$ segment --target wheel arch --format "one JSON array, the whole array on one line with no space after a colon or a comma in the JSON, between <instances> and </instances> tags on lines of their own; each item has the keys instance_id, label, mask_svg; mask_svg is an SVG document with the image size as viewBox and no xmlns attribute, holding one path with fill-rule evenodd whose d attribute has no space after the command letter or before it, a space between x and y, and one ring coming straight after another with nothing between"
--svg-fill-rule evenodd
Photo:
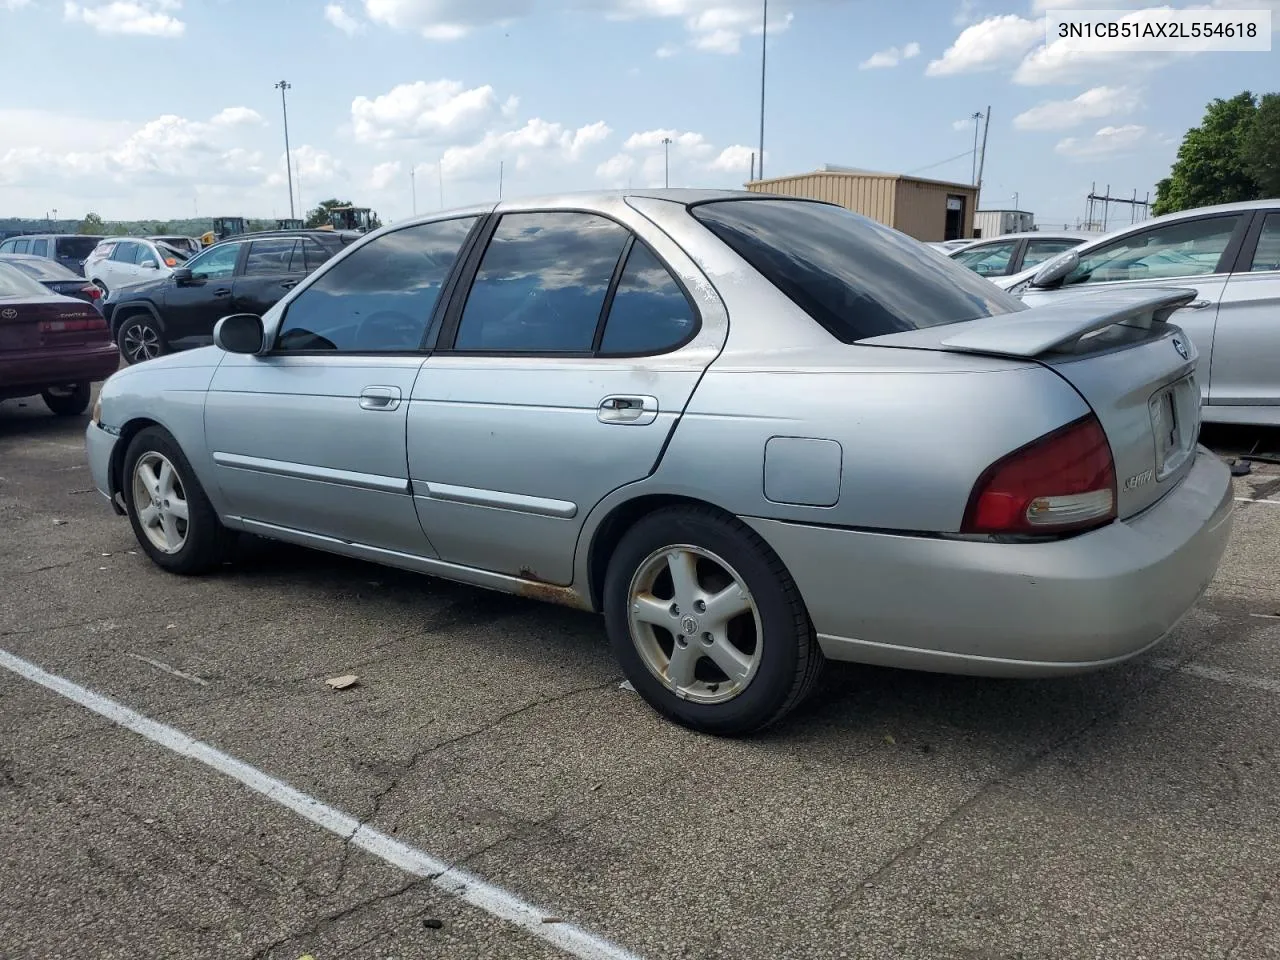
<instances>
[{"instance_id":1,"label":"wheel arch","mask_svg":"<svg viewBox=\"0 0 1280 960\"><path fill-rule=\"evenodd\" d=\"M645 517L668 507L681 506L709 508L728 517L733 517L732 513L718 505L702 499L682 494L653 492L637 494L609 507L591 531L585 559L585 577L584 592L592 610L599 612L603 609L603 587L609 561L625 533Z\"/></svg>"},{"instance_id":2,"label":"wheel arch","mask_svg":"<svg viewBox=\"0 0 1280 960\"><path fill-rule=\"evenodd\" d=\"M126 421L120 428L117 441L113 446L109 465L108 476L109 492L113 500L122 488L124 459L133 438L144 429L154 426L163 429L172 434L168 427L156 420L145 416L139 416Z\"/></svg>"},{"instance_id":3,"label":"wheel arch","mask_svg":"<svg viewBox=\"0 0 1280 960\"><path fill-rule=\"evenodd\" d=\"M162 332L166 330L165 324L159 313L153 305L145 301L122 303L116 306L112 313L111 320L111 336L115 341L124 322L140 314L148 314Z\"/></svg>"}]
</instances>

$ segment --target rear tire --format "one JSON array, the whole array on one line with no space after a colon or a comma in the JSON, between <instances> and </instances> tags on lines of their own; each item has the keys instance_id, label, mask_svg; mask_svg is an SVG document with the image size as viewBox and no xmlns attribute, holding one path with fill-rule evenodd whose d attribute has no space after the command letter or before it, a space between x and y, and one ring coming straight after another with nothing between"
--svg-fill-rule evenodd
<instances>
[{"instance_id":1,"label":"rear tire","mask_svg":"<svg viewBox=\"0 0 1280 960\"><path fill-rule=\"evenodd\" d=\"M741 522L710 507L672 507L645 516L623 536L609 562L603 594L606 623L613 650L631 684L656 711L682 725L701 732L730 736L748 734L774 724L801 703L815 687L824 662L810 618L795 584L779 558L761 537Z\"/></svg>"},{"instance_id":2,"label":"rear tire","mask_svg":"<svg viewBox=\"0 0 1280 960\"><path fill-rule=\"evenodd\" d=\"M129 444L124 458L120 490L137 541L154 563L170 572L186 575L198 575L216 568L228 558L235 541L235 534L222 525L187 459L174 438L161 427L147 427L139 432Z\"/></svg>"},{"instance_id":3,"label":"rear tire","mask_svg":"<svg viewBox=\"0 0 1280 960\"><path fill-rule=\"evenodd\" d=\"M131 365L160 356L168 352L168 346L163 332L153 317L148 314L135 314L122 320L117 336L117 344L126 362Z\"/></svg>"},{"instance_id":4,"label":"rear tire","mask_svg":"<svg viewBox=\"0 0 1280 960\"><path fill-rule=\"evenodd\" d=\"M87 382L70 385L46 388L41 395L44 402L51 412L59 416L80 416L87 410L91 397L91 385Z\"/></svg>"}]
</instances>

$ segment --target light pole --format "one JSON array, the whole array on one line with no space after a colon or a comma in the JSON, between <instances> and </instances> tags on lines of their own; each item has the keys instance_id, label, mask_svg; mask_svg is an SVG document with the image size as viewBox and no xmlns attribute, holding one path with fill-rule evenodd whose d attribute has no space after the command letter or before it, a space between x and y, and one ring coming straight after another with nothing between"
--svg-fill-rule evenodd
<instances>
[{"instance_id":1,"label":"light pole","mask_svg":"<svg viewBox=\"0 0 1280 960\"><path fill-rule=\"evenodd\" d=\"M976 111L970 117L974 122L974 145L971 160L971 183L976 184L977 180L978 144L978 123L983 117L982 112Z\"/></svg>"},{"instance_id":2,"label":"light pole","mask_svg":"<svg viewBox=\"0 0 1280 960\"><path fill-rule=\"evenodd\" d=\"M763 5L762 28L761 74L760 123L759 146L759 158L757 168L758 179L763 180L764 146L765 112L766 51L767 47L767 22L768 0L764 0Z\"/></svg>"},{"instance_id":3,"label":"light pole","mask_svg":"<svg viewBox=\"0 0 1280 960\"><path fill-rule=\"evenodd\" d=\"M274 87L281 91L282 107L286 153L285 157L289 191L290 213L290 218L294 220L295 214L291 156L289 142L287 114L286 91L291 88L291 84L285 80L274 83Z\"/></svg>"},{"instance_id":4,"label":"light pole","mask_svg":"<svg viewBox=\"0 0 1280 960\"><path fill-rule=\"evenodd\" d=\"M410 174L412 198L412 205L413 215L416 216L416 178L415 180L416 167L411 164Z\"/></svg>"},{"instance_id":5,"label":"light pole","mask_svg":"<svg viewBox=\"0 0 1280 960\"><path fill-rule=\"evenodd\" d=\"M669 145L674 141L669 137L664 137L661 141L664 147L664 187L669 187Z\"/></svg>"}]
</instances>

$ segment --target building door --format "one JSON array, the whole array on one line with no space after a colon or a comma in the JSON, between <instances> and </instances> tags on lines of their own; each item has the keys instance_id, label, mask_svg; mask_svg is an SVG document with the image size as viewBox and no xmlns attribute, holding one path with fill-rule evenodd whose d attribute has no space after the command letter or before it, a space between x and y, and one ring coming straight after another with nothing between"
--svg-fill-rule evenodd
<instances>
[{"instance_id":1,"label":"building door","mask_svg":"<svg viewBox=\"0 0 1280 960\"><path fill-rule=\"evenodd\" d=\"M964 238L965 215L964 197L960 195L948 195L946 199L946 214L944 234L944 241Z\"/></svg>"}]
</instances>

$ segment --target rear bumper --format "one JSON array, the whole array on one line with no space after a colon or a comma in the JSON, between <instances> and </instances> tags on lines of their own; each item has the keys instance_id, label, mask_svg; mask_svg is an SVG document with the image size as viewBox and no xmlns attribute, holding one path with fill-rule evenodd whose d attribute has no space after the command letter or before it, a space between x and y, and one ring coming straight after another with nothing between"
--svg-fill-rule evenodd
<instances>
[{"instance_id":1,"label":"rear bumper","mask_svg":"<svg viewBox=\"0 0 1280 960\"><path fill-rule=\"evenodd\" d=\"M0 394L12 397L38 393L47 387L74 383L103 381L116 372L120 364L120 355L114 343L105 340L102 345L87 348L57 349L40 352L26 352L11 358L0 358Z\"/></svg>"},{"instance_id":2,"label":"rear bumper","mask_svg":"<svg viewBox=\"0 0 1280 960\"><path fill-rule=\"evenodd\" d=\"M1229 469L1203 446L1192 469L1173 491L1141 515L1068 540L1038 544L1003 544L905 536L814 527L776 521L744 518L775 549L796 581L828 658L931 671L998 676L1040 676L1092 670L1134 657L1160 641L1196 602L1216 573L1230 534L1234 503Z\"/></svg>"}]
</instances>

